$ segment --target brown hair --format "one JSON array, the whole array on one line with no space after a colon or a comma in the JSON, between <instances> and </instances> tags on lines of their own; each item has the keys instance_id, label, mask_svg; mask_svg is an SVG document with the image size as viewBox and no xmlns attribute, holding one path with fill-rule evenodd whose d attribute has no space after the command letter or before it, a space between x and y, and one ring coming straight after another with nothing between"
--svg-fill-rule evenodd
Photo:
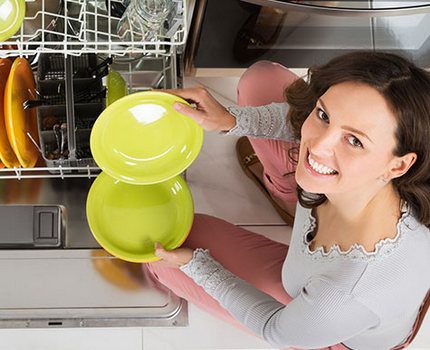
<instances>
[{"instance_id":1,"label":"brown hair","mask_svg":"<svg viewBox=\"0 0 430 350\"><path fill-rule=\"evenodd\" d=\"M417 159L407 173L391 181L402 199L406 201L412 209L417 219L426 226L430 228L430 74L402 57L388 53L364 51L347 54L333 59L326 64L308 69L308 83L300 78L285 91L286 100L290 106L288 115L295 137L300 138L301 128L305 120L314 108L318 99L333 85L348 81L364 83L374 88L382 94L393 110L397 120L396 140L397 144L393 154L399 157L411 152L417 153ZM299 201L302 206L309 208L315 207L325 202L327 198L322 194L314 194L306 192L298 186Z\"/></svg>"}]
</instances>

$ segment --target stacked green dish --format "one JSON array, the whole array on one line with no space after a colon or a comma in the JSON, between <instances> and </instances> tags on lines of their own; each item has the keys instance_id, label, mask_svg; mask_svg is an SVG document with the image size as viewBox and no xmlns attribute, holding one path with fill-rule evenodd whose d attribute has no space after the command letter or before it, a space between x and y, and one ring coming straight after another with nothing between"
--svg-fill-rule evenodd
<instances>
[{"instance_id":1,"label":"stacked green dish","mask_svg":"<svg viewBox=\"0 0 430 350\"><path fill-rule=\"evenodd\" d=\"M186 238L191 228L194 213L192 195L187 185L180 175L197 157L203 142L203 129L191 119L173 110L174 102L188 103L179 97L161 92L149 91L136 93L123 97L109 105L98 118L93 128L90 139L91 151L96 162L103 171L94 182L89 192L87 203L87 217L90 228L98 243L110 253L124 260L135 262L145 262L159 260L154 254L154 243L159 242L168 249L174 249L181 245Z\"/></svg>"},{"instance_id":2,"label":"stacked green dish","mask_svg":"<svg viewBox=\"0 0 430 350\"><path fill-rule=\"evenodd\" d=\"M190 118L179 113L173 109L173 103L178 102L188 104L185 100L173 95L161 92L148 91L136 93L123 97L107 107L95 122L91 135L90 142L92 154L98 166L112 177L131 184L147 185L164 181L181 173L195 160L201 148L203 140L203 129Z\"/></svg>"},{"instance_id":3,"label":"stacked green dish","mask_svg":"<svg viewBox=\"0 0 430 350\"><path fill-rule=\"evenodd\" d=\"M107 95L106 96L106 106L110 105L117 100L127 95L128 91L126 82L122 76L117 72L110 68L109 67L109 72L106 78Z\"/></svg>"},{"instance_id":4,"label":"stacked green dish","mask_svg":"<svg viewBox=\"0 0 430 350\"><path fill-rule=\"evenodd\" d=\"M142 186L131 185L123 182L119 182L102 171L94 182L89 192L87 202L87 217L90 228L99 244L109 253L122 259L133 262L146 262L158 260L154 255L154 242L159 242L167 249L173 249L179 247L186 238L193 221L193 202L190 190L184 180L179 176L157 184Z\"/></svg>"}]
</instances>

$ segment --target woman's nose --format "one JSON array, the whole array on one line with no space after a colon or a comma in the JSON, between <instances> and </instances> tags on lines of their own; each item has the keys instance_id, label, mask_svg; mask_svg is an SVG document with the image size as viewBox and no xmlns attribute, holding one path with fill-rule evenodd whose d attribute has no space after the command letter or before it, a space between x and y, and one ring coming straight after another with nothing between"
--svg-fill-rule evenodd
<instances>
[{"instance_id":1,"label":"woman's nose","mask_svg":"<svg viewBox=\"0 0 430 350\"><path fill-rule=\"evenodd\" d=\"M311 150L313 154L323 156L329 156L333 155L336 146L338 142L338 135L334 132L333 132L328 129L313 139L311 146Z\"/></svg>"}]
</instances>

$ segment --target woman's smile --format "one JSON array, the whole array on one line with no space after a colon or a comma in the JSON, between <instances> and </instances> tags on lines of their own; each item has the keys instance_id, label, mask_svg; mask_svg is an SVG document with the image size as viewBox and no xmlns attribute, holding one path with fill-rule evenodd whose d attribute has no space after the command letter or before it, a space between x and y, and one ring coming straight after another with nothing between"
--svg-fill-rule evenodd
<instances>
[{"instance_id":1,"label":"woman's smile","mask_svg":"<svg viewBox=\"0 0 430 350\"><path fill-rule=\"evenodd\" d=\"M334 169L328 166L316 161L316 160L312 158L312 157L308 150L307 162L305 162L305 166L311 174L317 173L315 174L317 175L332 176L338 175L338 172Z\"/></svg>"}]
</instances>

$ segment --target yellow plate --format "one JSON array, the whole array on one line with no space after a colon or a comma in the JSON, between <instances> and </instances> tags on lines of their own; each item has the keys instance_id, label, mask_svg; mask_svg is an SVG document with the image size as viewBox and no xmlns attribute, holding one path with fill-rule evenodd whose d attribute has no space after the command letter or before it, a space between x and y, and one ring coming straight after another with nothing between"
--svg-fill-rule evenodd
<instances>
[{"instance_id":1,"label":"yellow plate","mask_svg":"<svg viewBox=\"0 0 430 350\"><path fill-rule=\"evenodd\" d=\"M0 10L1 14L0 27L0 41L4 41L15 34L19 29L24 19L26 9L24 0L0 0Z\"/></svg>"},{"instance_id":2,"label":"yellow plate","mask_svg":"<svg viewBox=\"0 0 430 350\"><path fill-rule=\"evenodd\" d=\"M132 262L148 262L160 259L154 255L154 243L159 242L167 249L173 249L179 247L185 240L191 228L194 215L194 210L191 192L181 176L177 176L167 181L151 185L131 185L117 180L102 172L93 183L88 193L86 209L88 224L97 242L109 253L121 259Z\"/></svg>"},{"instance_id":3,"label":"yellow plate","mask_svg":"<svg viewBox=\"0 0 430 350\"><path fill-rule=\"evenodd\" d=\"M38 143L39 141L37 126L37 120L36 109L23 110L23 102L27 100L33 100L36 98L34 77L29 62L23 58L16 58L13 64L6 84L5 95L5 123L9 141L22 167L33 167L36 163L39 157L39 152L34 142Z\"/></svg>"},{"instance_id":4,"label":"yellow plate","mask_svg":"<svg viewBox=\"0 0 430 350\"><path fill-rule=\"evenodd\" d=\"M111 176L122 181L133 184L152 184L167 180L179 174L189 166L197 156L201 148L203 140L203 129L190 118L179 113L173 109L174 102L188 103L177 96L161 92L150 91L136 93L121 98L106 108L96 121L91 132L90 143L92 154L99 167Z\"/></svg>"},{"instance_id":5,"label":"yellow plate","mask_svg":"<svg viewBox=\"0 0 430 350\"><path fill-rule=\"evenodd\" d=\"M6 58L0 58L0 158L5 166L10 168L15 167L19 167L20 164L9 142L8 138L5 124L4 105L4 96L6 83L11 69L12 64L10 60Z\"/></svg>"}]
</instances>

